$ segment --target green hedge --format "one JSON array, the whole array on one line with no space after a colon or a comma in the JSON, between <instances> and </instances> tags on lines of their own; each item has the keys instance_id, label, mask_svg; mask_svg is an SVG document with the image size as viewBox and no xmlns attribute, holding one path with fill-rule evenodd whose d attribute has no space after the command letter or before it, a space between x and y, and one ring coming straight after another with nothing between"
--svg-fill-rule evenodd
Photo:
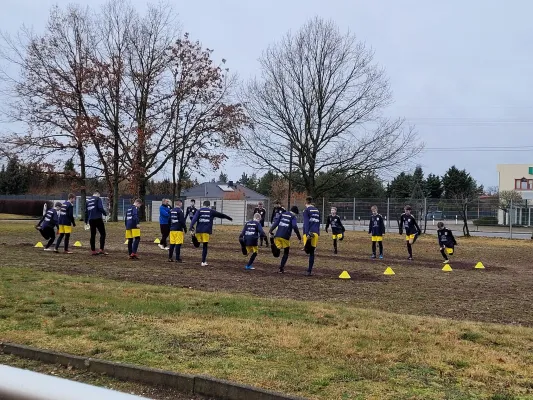
<instances>
[{"instance_id":1,"label":"green hedge","mask_svg":"<svg viewBox=\"0 0 533 400\"><path fill-rule=\"evenodd\" d=\"M0 213L20 215L27 216L37 217L42 216L44 203L48 203L48 206L51 207L53 203L42 200L0 200Z\"/></svg>"},{"instance_id":2,"label":"green hedge","mask_svg":"<svg viewBox=\"0 0 533 400\"><path fill-rule=\"evenodd\" d=\"M494 225L498 225L498 218L496 217L483 217L479 219L477 219L473 221L474 225L479 226Z\"/></svg>"}]
</instances>

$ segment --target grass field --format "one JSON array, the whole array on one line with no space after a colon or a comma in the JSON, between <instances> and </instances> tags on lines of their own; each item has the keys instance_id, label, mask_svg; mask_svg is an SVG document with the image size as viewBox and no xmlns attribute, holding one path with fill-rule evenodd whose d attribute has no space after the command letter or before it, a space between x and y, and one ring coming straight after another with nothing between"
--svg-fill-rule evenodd
<instances>
[{"instance_id":1,"label":"grass field","mask_svg":"<svg viewBox=\"0 0 533 400\"><path fill-rule=\"evenodd\" d=\"M32 247L39 238L28 222L2 222L0 241L0 340L184 372L199 373L316 399L533 399L533 314L531 310L533 275L530 242L477 238L461 240L451 264L454 272L444 273L435 237L422 237L415 245L415 262L407 263L403 239L397 233L385 237L385 261L369 260L370 243L367 235L349 232L336 257L331 254L329 240L323 235L317 253L316 276L304 277L306 256L294 245L285 276L277 274L277 262L265 248L258 258L255 271L244 271L245 260L236 241L237 227L216 227L207 268L199 267L200 250L187 245L183 252L184 265L166 263L166 255L153 244L157 226L144 223L139 262L127 260L121 225L108 224L109 257L89 257L87 233L77 227L72 238L85 245L73 255L47 253ZM344 282L336 277L345 268L354 279ZM397 272L393 277L381 275L388 265ZM472 269L479 260L485 264L486 270Z\"/></svg>"}]
</instances>

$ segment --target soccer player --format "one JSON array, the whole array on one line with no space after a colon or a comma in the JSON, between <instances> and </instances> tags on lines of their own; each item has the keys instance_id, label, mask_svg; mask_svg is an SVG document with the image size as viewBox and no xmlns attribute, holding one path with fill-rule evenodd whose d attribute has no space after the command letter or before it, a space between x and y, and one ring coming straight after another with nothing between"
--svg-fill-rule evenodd
<instances>
[{"instance_id":1,"label":"soccer player","mask_svg":"<svg viewBox=\"0 0 533 400\"><path fill-rule=\"evenodd\" d=\"M43 216L39 222L35 227L38 231L39 230L44 239L48 240L48 241L44 248L44 251L55 251L50 247L54 244L56 234L54 228L59 226L59 218L58 214L60 210L62 205L60 202L56 202L54 208L50 207Z\"/></svg>"},{"instance_id":2,"label":"soccer player","mask_svg":"<svg viewBox=\"0 0 533 400\"><path fill-rule=\"evenodd\" d=\"M337 208L332 206L331 211L331 215L327 218L325 231L326 230L327 234L330 226L331 226L332 235L334 251L334 255L338 253L338 248L337 246L338 240L343 240L344 236L345 229L342 223L341 219L337 214Z\"/></svg>"},{"instance_id":3,"label":"soccer player","mask_svg":"<svg viewBox=\"0 0 533 400\"><path fill-rule=\"evenodd\" d=\"M404 214L401 215L400 219L399 228L399 232L401 236L405 229L407 249L409 254L408 260L413 260L412 246L416 239L418 235L420 235L421 231L417 223L415 218L411 214L412 209L410 205L406 205L404 209Z\"/></svg>"},{"instance_id":4,"label":"soccer player","mask_svg":"<svg viewBox=\"0 0 533 400\"><path fill-rule=\"evenodd\" d=\"M437 226L438 230L437 232L438 236L438 240L440 247L440 251L444 259L443 263L445 264L449 263L448 255L454 255L454 248L457 244L456 240L453 235L453 234L450 230L446 228L443 222L438 222Z\"/></svg>"},{"instance_id":5,"label":"soccer player","mask_svg":"<svg viewBox=\"0 0 533 400\"><path fill-rule=\"evenodd\" d=\"M185 218L189 217L191 221L197 212L198 211L196 207L195 206L195 201L193 198L191 201L191 204L186 210Z\"/></svg>"},{"instance_id":6,"label":"soccer player","mask_svg":"<svg viewBox=\"0 0 533 400\"><path fill-rule=\"evenodd\" d=\"M131 207L129 207L126 213L125 223L126 229L125 237L128 241L128 251L130 260L138 260L138 255L137 255L140 238L141 234L139 222L140 222L138 209L141 207L142 203L140 199L136 199Z\"/></svg>"},{"instance_id":7,"label":"soccer player","mask_svg":"<svg viewBox=\"0 0 533 400\"><path fill-rule=\"evenodd\" d=\"M261 238L261 242L264 236L266 236L263 229L263 225L261 223L261 219L264 217L259 213L254 213L254 219L245 223L238 240L243 241L246 249L247 255L251 255L249 260L245 268L247 270L254 270L253 263L258 253L258 239Z\"/></svg>"},{"instance_id":8,"label":"soccer player","mask_svg":"<svg viewBox=\"0 0 533 400\"><path fill-rule=\"evenodd\" d=\"M103 217L108 215L104 209L103 204L98 191L95 191L92 197L89 197L86 201L85 224L90 226L90 243L92 255L108 255L108 253L104 251L106 235L106 231ZM98 253L95 248L96 244L96 232L98 231L100 235L100 247Z\"/></svg>"},{"instance_id":9,"label":"soccer player","mask_svg":"<svg viewBox=\"0 0 533 400\"><path fill-rule=\"evenodd\" d=\"M278 273L284 273L285 266L288 259L290 248L290 239L293 230L301 243L302 239L297 224L296 215L298 215L299 211L297 206L291 207L290 212L284 211L275 219L269 231L270 235L273 235L274 230L276 230L274 239L273 237L274 244L279 250L283 249L283 254Z\"/></svg>"},{"instance_id":10,"label":"soccer player","mask_svg":"<svg viewBox=\"0 0 533 400\"><path fill-rule=\"evenodd\" d=\"M372 253L371 258L374 259L376 258L376 242L379 246L379 258L383 260L383 237L385 233L385 226L383 217L378 213L378 209L375 205L371 207L372 216L371 214L369 225L369 233L372 238Z\"/></svg>"},{"instance_id":11,"label":"soccer player","mask_svg":"<svg viewBox=\"0 0 533 400\"><path fill-rule=\"evenodd\" d=\"M232 218L224 214L210 208L210 201L207 200L203 202L203 207L195 212L190 225L191 234L194 234L199 243L203 243L201 266L208 266L207 260L208 248L208 244L213 228L213 222L215 218L223 218L232 221ZM193 228L196 224L196 230Z\"/></svg>"},{"instance_id":12,"label":"soccer player","mask_svg":"<svg viewBox=\"0 0 533 400\"><path fill-rule=\"evenodd\" d=\"M253 210L254 218L255 220L255 214L260 214L261 217L260 222L262 228L264 228L265 224L265 219L267 211L264 207L263 202L259 202L257 207ZM260 239L260 246L263 246L263 242L265 242L266 247L267 246L269 245L267 236L261 236Z\"/></svg>"},{"instance_id":13,"label":"soccer player","mask_svg":"<svg viewBox=\"0 0 533 400\"><path fill-rule=\"evenodd\" d=\"M168 244L167 243L167 239L169 235L170 231L169 218L170 220L170 212L172 208L170 204L170 199L163 199L160 208L160 214L159 219L161 236L161 240L158 246L160 249L169 250Z\"/></svg>"},{"instance_id":14,"label":"soccer player","mask_svg":"<svg viewBox=\"0 0 533 400\"><path fill-rule=\"evenodd\" d=\"M278 199L275 203L275 208L274 206L273 211L271 217L271 224L274 223L275 219L282 213L286 211L284 207L282 207L281 203Z\"/></svg>"},{"instance_id":15,"label":"soccer player","mask_svg":"<svg viewBox=\"0 0 533 400\"><path fill-rule=\"evenodd\" d=\"M55 249L55 253L59 252L59 247L64 237L64 254L73 254L69 250L69 244L70 236L72 232L72 227L76 226L74 217L73 212L73 205L75 201L76 197L73 193L68 195L68 200L63 203L58 214L59 214L59 236L56 242Z\"/></svg>"},{"instance_id":16,"label":"soccer player","mask_svg":"<svg viewBox=\"0 0 533 400\"><path fill-rule=\"evenodd\" d=\"M311 276L315 258L315 250L317 246L320 233L320 224L321 222L319 210L314 206L312 197L306 197L305 208L303 215L303 231L304 235L303 238L304 246L309 256L308 270L306 272L306 276Z\"/></svg>"},{"instance_id":17,"label":"soccer player","mask_svg":"<svg viewBox=\"0 0 533 400\"><path fill-rule=\"evenodd\" d=\"M181 251L181 247L184 242L184 233L187 232L185 215L182 209L183 204L181 200L176 200L174 208L170 211L169 218L168 222L170 227L170 246L168 254L169 254L169 262L174 262L173 258L174 250L176 255L175 261L179 263L184 263L180 255Z\"/></svg>"}]
</instances>

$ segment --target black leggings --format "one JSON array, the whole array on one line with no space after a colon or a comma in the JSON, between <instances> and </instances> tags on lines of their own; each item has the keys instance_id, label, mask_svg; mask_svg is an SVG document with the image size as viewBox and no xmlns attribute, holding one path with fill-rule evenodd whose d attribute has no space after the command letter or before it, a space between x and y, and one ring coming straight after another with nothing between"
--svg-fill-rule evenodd
<instances>
[{"instance_id":1,"label":"black leggings","mask_svg":"<svg viewBox=\"0 0 533 400\"><path fill-rule=\"evenodd\" d=\"M55 240L55 232L53 227L46 227L40 230L40 232L44 239L48 240L47 245L46 243L45 248L48 248L52 246Z\"/></svg>"},{"instance_id":2,"label":"black leggings","mask_svg":"<svg viewBox=\"0 0 533 400\"><path fill-rule=\"evenodd\" d=\"M61 233L58 238L55 247L55 249L58 250L61 243L64 237L64 250L67 251L69 247L70 233Z\"/></svg>"},{"instance_id":3,"label":"black leggings","mask_svg":"<svg viewBox=\"0 0 533 400\"><path fill-rule=\"evenodd\" d=\"M105 225L103 219L99 218L100 219L89 220L90 230L91 235L90 236L90 242L91 250L95 252L96 235L97 230L100 235L100 250L104 250L105 244L106 234Z\"/></svg>"},{"instance_id":4,"label":"black leggings","mask_svg":"<svg viewBox=\"0 0 533 400\"><path fill-rule=\"evenodd\" d=\"M170 231L170 225L168 224L160 224L160 229L161 235L162 235L160 244L164 247L167 247L167 238L169 237Z\"/></svg>"}]
</instances>

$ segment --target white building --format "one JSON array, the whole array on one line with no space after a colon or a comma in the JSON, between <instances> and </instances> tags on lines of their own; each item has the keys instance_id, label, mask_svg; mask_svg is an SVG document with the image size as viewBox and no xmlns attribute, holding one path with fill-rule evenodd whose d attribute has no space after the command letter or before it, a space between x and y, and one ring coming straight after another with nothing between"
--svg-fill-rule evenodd
<instances>
[{"instance_id":1,"label":"white building","mask_svg":"<svg viewBox=\"0 0 533 400\"><path fill-rule=\"evenodd\" d=\"M521 194L523 201L518 207L513 207L511 214L511 220L513 224L531 226L533 219L533 163L531 164L503 164L497 165L499 187L499 191L506 191L515 190ZM503 223L504 219L504 213L500 209L498 216L499 223Z\"/></svg>"}]
</instances>

